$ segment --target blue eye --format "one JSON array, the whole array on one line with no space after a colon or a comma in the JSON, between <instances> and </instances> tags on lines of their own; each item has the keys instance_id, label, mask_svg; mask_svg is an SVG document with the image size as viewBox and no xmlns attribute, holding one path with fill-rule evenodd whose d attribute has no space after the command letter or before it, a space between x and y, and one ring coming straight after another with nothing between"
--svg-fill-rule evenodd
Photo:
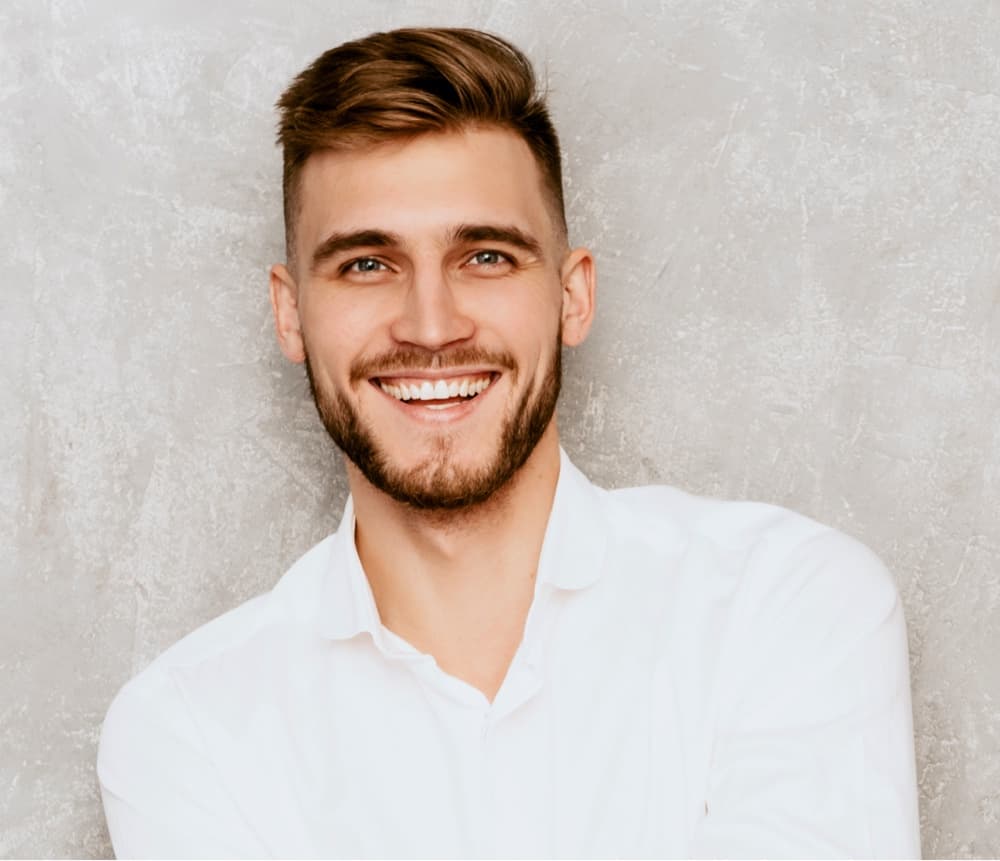
<instances>
[{"instance_id":1,"label":"blue eye","mask_svg":"<svg viewBox=\"0 0 1000 861\"><path fill-rule=\"evenodd\" d=\"M387 267L381 262L374 258L367 257L354 260L346 266L346 271L353 271L361 273L373 273Z\"/></svg>"},{"instance_id":2,"label":"blue eye","mask_svg":"<svg viewBox=\"0 0 1000 861\"><path fill-rule=\"evenodd\" d=\"M471 264L481 266L495 266L510 262L509 258L505 255L497 251L489 250L476 252L470 259Z\"/></svg>"}]
</instances>

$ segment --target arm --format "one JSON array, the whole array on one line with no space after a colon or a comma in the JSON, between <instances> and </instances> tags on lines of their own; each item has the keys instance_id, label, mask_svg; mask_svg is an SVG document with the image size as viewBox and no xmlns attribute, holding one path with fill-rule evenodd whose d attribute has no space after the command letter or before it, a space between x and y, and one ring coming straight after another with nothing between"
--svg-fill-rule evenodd
<instances>
[{"instance_id":1,"label":"arm","mask_svg":"<svg viewBox=\"0 0 1000 861\"><path fill-rule=\"evenodd\" d=\"M906 634L901 605L890 574L873 554L857 542L831 530L818 534L790 553L776 548L775 540L756 554L741 588L740 607L727 634L706 800L706 814L697 831L693 851L699 857L920 857Z\"/></svg>"},{"instance_id":2,"label":"arm","mask_svg":"<svg viewBox=\"0 0 1000 861\"><path fill-rule=\"evenodd\" d=\"M106 817L116 856L133 858L260 857L268 854L225 789L182 698L167 675L148 671L124 688L113 703L103 726L98 759L98 773Z\"/></svg>"}]
</instances>

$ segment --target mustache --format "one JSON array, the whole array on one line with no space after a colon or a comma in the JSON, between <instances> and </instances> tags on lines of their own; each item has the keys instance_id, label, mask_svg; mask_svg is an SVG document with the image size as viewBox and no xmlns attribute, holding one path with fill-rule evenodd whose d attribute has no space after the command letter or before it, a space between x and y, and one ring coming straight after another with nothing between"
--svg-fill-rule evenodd
<instances>
[{"instance_id":1,"label":"mustache","mask_svg":"<svg viewBox=\"0 0 1000 861\"><path fill-rule=\"evenodd\" d=\"M478 365L499 367L516 373L516 363L513 356L507 352L466 347L458 348L444 352L425 350L417 348L400 348L370 357L361 357L352 364L350 370L350 380L352 384L389 373L404 372L414 370L446 370L453 367L472 366Z\"/></svg>"}]
</instances>

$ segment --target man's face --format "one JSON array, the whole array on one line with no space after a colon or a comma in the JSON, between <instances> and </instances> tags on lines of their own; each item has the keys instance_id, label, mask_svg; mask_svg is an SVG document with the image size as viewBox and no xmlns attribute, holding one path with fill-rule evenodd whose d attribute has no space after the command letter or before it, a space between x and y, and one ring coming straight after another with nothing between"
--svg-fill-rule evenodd
<instances>
[{"instance_id":1,"label":"man's face","mask_svg":"<svg viewBox=\"0 0 1000 861\"><path fill-rule=\"evenodd\" d=\"M574 344L583 338L570 285L592 292L591 261L586 251L569 253L547 203L536 163L527 145L511 132L481 128L460 133L431 134L354 153L319 152L309 157L300 177L301 210L296 224L295 273L276 266L272 274L272 296L282 348L293 361L305 361L318 412L331 436L370 483L397 500L424 509L457 508L485 501L516 474L550 426L559 389L559 354L565 320Z\"/></svg>"}]
</instances>

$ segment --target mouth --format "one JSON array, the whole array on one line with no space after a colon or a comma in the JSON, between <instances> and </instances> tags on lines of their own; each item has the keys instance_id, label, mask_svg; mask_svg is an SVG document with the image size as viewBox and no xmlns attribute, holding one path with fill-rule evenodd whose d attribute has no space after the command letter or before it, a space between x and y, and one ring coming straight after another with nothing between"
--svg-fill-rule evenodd
<instances>
[{"instance_id":1,"label":"mouth","mask_svg":"<svg viewBox=\"0 0 1000 861\"><path fill-rule=\"evenodd\" d=\"M397 375L371 378L370 382L388 396L409 406L420 407L438 411L457 408L478 398L500 377L498 372L483 371L446 376L428 377Z\"/></svg>"}]
</instances>

